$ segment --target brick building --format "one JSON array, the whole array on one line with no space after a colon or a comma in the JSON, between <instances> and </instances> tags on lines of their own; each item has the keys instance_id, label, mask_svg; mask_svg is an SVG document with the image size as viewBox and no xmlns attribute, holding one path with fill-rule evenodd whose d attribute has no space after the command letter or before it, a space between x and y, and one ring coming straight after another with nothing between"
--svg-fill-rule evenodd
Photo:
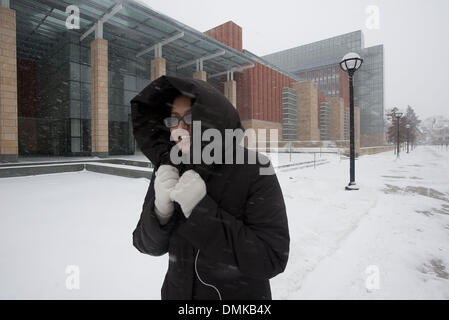
<instances>
[{"instance_id":1,"label":"brick building","mask_svg":"<svg viewBox=\"0 0 449 320\"><path fill-rule=\"evenodd\" d=\"M327 78L311 71L304 79L243 48L241 27L230 21L205 32L198 31L156 11L137 1L101 0L40 1L17 0L1 0L0 5L0 127L0 161L17 161L19 156L103 156L126 154L133 154L138 150L132 132L130 100L154 79L164 74L168 75L201 79L219 88L237 109L245 128L277 130L279 141L312 141L319 144L321 137L336 141L344 139L348 99L347 80L338 69L330 69ZM78 6L81 14L79 28L67 28L71 13L67 5ZM321 117L321 109L326 110L325 116ZM271 139L268 135L263 140Z\"/></svg>"},{"instance_id":2,"label":"brick building","mask_svg":"<svg viewBox=\"0 0 449 320\"><path fill-rule=\"evenodd\" d=\"M246 54L255 60L254 67L234 76L237 83L237 93L236 106L245 127L257 129L261 128L268 129L277 129L280 140L320 141L320 130L324 129L324 124L320 124L320 105L324 102L329 103L330 113L329 123L325 123L329 128L329 140L340 141L349 139L348 121L349 105L349 81L346 73L334 66L322 72L308 72L306 80L283 70L271 63L243 49L242 38L242 28L231 21L225 23L205 32L208 35L227 45ZM283 88L293 88L297 93L296 133L294 138L282 139L283 119ZM223 90L222 82L216 85Z\"/></svg>"},{"instance_id":3,"label":"brick building","mask_svg":"<svg viewBox=\"0 0 449 320\"><path fill-rule=\"evenodd\" d=\"M317 86L319 92L329 96L339 96L344 99L346 109L349 105L348 76L339 67L340 60L347 52L357 52L364 60L362 67L354 74L354 100L355 106L360 108L361 142L362 146L368 147L385 145L384 104L384 64L383 45L364 47L364 36L361 30L345 34L273 53L262 57L266 60L295 75L302 81L313 81Z\"/></svg>"}]
</instances>

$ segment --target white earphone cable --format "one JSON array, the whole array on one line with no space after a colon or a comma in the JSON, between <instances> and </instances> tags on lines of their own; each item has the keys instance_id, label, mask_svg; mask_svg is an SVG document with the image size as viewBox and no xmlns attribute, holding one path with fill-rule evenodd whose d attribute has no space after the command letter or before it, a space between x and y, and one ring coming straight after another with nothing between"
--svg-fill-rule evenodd
<instances>
[{"instance_id":1,"label":"white earphone cable","mask_svg":"<svg viewBox=\"0 0 449 320\"><path fill-rule=\"evenodd\" d=\"M197 252L197 254L195 260L195 269L196 275L200 282L205 285L209 287L211 287L215 289L218 294L219 298L219 300L222 300L220 292L216 287L210 284L205 283L201 278L198 273L197 266L197 262L200 251L199 249Z\"/></svg>"}]
</instances>

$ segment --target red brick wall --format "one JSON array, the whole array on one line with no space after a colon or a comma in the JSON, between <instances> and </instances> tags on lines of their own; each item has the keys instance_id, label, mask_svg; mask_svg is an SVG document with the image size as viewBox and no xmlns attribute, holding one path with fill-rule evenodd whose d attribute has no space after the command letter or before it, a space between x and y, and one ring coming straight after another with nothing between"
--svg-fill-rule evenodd
<instances>
[{"instance_id":1,"label":"red brick wall","mask_svg":"<svg viewBox=\"0 0 449 320\"><path fill-rule=\"evenodd\" d=\"M339 92L341 93L338 95L344 99L344 105L346 110L348 111L349 109L349 81L348 74L339 68Z\"/></svg>"},{"instance_id":2,"label":"red brick wall","mask_svg":"<svg viewBox=\"0 0 449 320\"><path fill-rule=\"evenodd\" d=\"M228 22L206 31L204 33L209 36L221 42L226 45L235 49L242 52L242 28L233 22L229 20Z\"/></svg>"},{"instance_id":3,"label":"red brick wall","mask_svg":"<svg viewBox=\"0 0 449 320\"><path fill-rule=\"evenodd\" d=\"M290 87L294 80L262 64L255 62L254 68L244 70L237 80L237 109L242 120L253 119L277 122L282 123L282 87Z\"/></svg>"},{"instance_id":4,"label":"red brick wall","mask_svg":"<svg viewBox=\"0 0 449 320\"><path fill-rule=\"evenodd\" d=\"M254 68L247 69L240 73L234 73L234 79L237 83L237 107L241 120L255 119L282 123L282 87L289 87L296 81L262 64L255 62ZM242 28L231 21L204 32L204 33L229 46L237 50L242 51ZM223 83L227 77L223 77L220 82L219 89L223 91Z\"/></svg>"}]
</instances>

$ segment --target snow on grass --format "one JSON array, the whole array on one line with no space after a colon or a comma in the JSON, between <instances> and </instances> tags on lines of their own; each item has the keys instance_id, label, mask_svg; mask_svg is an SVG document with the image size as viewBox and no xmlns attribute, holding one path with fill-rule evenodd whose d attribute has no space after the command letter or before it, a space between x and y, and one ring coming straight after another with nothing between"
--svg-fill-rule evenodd
<instances>
[{"instance_id":1,"label":"snow on grass","mask_svg":"<svg viewBox=\"0 0 449 320\"><path fill-rule=\"evenodd\" d=\"M361 190L348 192L343 189L349 181L349 162L334 155L325 155L330 163L316 168L296 169L278 169L277 174L282 187L287 208L291 240L289 261L285 272L271 280L274 299L429 299L449 299L449 152L426 147L420 147L396 160L392 152L360 157L356 162L356 181ZM77 172L0 179L0 298L117 299L159 299L161 287L168 263L167 256L153 257L139 253L132 245L132 233L137 223L149 182L147 179L133 179L83 171ZM80 289L70 290L66 289L66 268L70 265L78 266L80 271ZM292 163L314 155L297 154ZM280 163L290 162L287 153L279 156Z\"/></svg>"}]
</instances>

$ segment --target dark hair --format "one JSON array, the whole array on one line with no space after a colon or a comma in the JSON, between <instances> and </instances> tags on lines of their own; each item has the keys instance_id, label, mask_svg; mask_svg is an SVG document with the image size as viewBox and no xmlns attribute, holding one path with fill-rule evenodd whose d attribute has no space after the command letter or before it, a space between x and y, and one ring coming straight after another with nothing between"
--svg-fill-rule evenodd
<instances>
[{"instance_id":1,"label":"dark hair","mask_svg":"<svg viewBox=\"0 0 449 320\"><path fill-rule=\"evenodd\" d=\"M167 106L170 113L171 113L172 107L173 109L173 104L176 99L180 97L185 97L189 99L190 101L190 106L192 107L196 100L196 98L194 97L189 97L188 95L182 94L180 91L179 93L172 96L171 97L166 103L166 107Z\"/></svg>"}]
</instances>

